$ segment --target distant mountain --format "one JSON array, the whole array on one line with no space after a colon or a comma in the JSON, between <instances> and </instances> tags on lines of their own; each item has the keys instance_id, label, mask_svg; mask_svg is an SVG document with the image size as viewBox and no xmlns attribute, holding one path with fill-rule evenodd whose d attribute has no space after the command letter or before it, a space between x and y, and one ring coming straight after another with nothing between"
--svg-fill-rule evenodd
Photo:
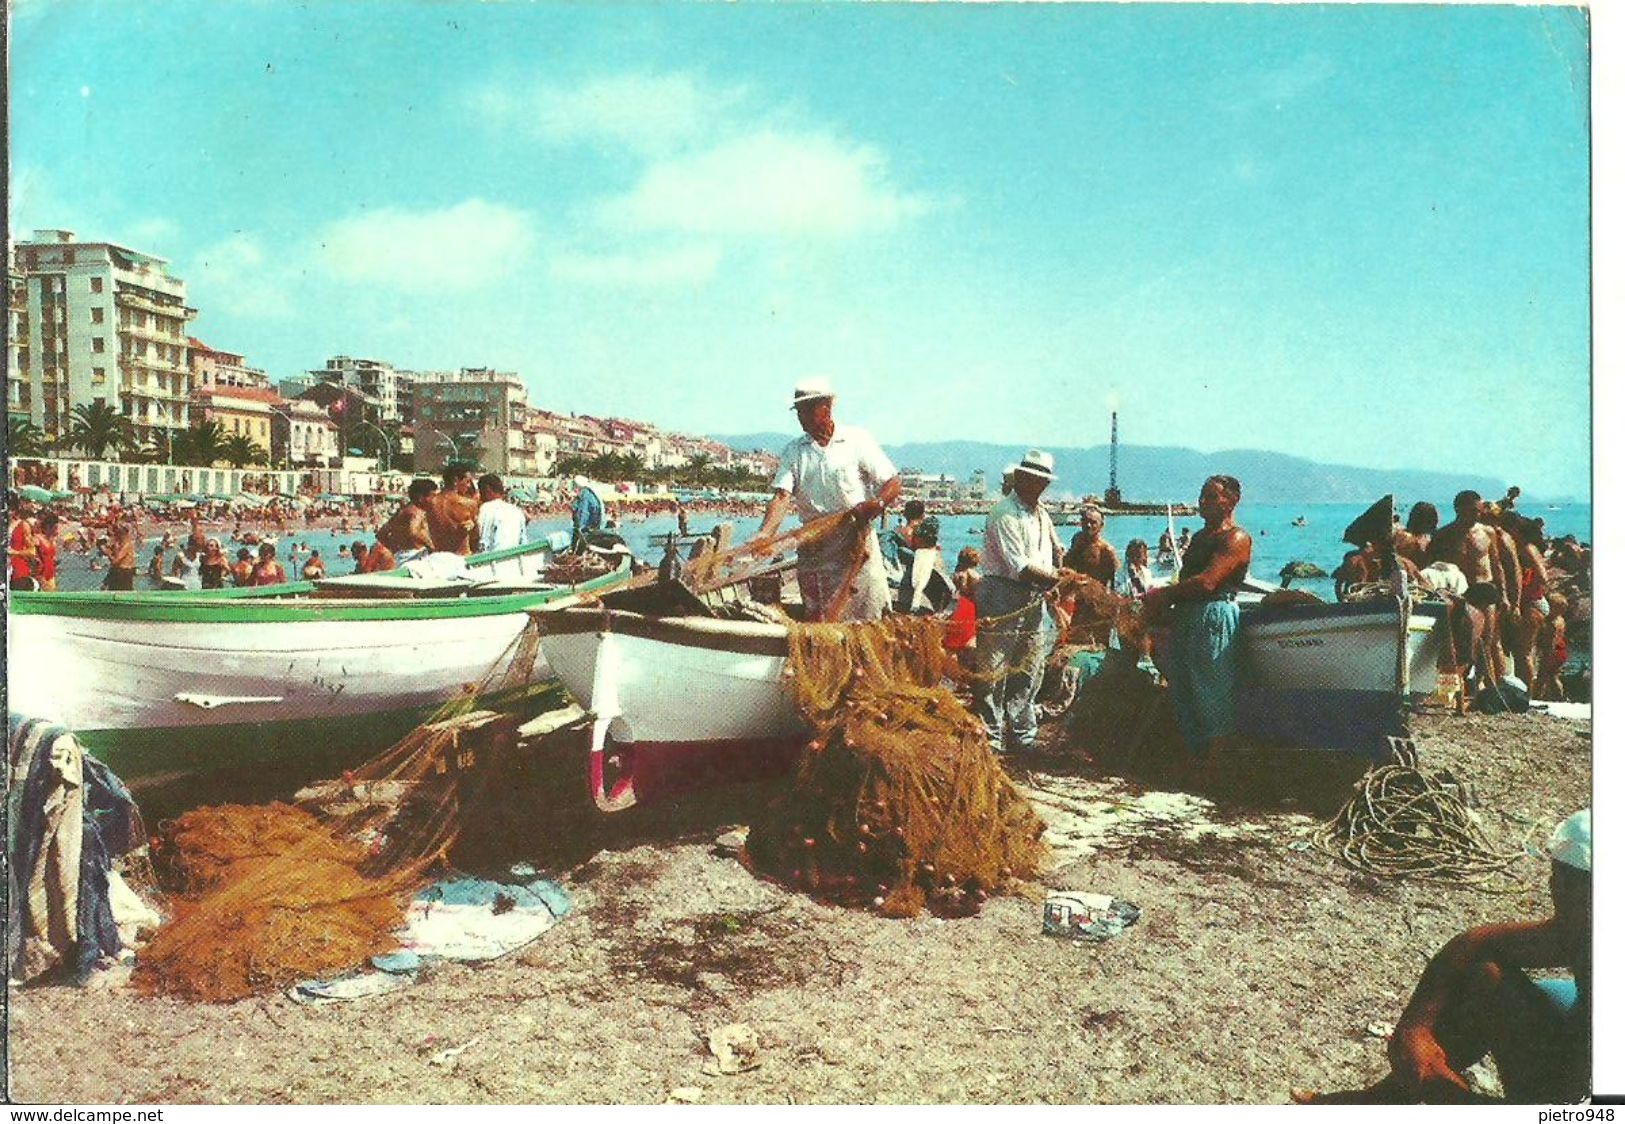
<instances>
[{"instance_id":1,"label":"distant mountain","mask_svg":"<svg viewBox=\"0 0 1625 1124\"><path fill-rule=\"evenodd\" d=\"M1176 501L1193 502L1203 480L1214 473L1227 473L1241 480L1246 501L1275 504L1367 502L1392 492L1402 504L1425 498L1435 503L1448 518L1448 503L1459 490L1474 489L1493 499L1505 493L1505 482L1481 476L1414 469L1378 469L1326 464L1260 449L1205 453L1184 447L1119 446L1119 486L1126 500L1145 502ZM888 444L886 451L900 467L914 468L930 473L948 473L963 481L977 468L985 470L993 486L1004 465L1020 460L1026 447L965 441ZM1058 494L1103 494L1109 479L1110 446L1101 445L1084 448L1055 448ZM713 438L743 452L761 448L778 453L790 439L790 434L756 433Z\"/></svg>"}]
</instances>

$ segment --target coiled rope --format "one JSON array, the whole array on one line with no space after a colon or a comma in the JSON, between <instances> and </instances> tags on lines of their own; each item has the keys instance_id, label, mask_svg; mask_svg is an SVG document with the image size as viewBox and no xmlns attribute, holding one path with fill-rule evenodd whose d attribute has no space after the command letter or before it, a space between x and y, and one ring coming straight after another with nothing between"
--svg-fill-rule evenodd
<instances>
[{"instance_id":1,"label":"coiled rope","mask_svg":"<svg viewBox=\"0 0 1625 1124\"><path fill-rule=\"evenodd\" d=\"M1509 869L1525 855L1524 849L1500 850L1491 842L1462 799L1458 788L1419 767L1415 745L1407 739L1391 739L1395 762L1369 770L1356 785L1354 794L1334 819L1321 827L1313 842L1356 870L1388 878L1408 878L1465 885L1492 892L1518 892L1528 888Z\"/></svg>"}]
</instances>

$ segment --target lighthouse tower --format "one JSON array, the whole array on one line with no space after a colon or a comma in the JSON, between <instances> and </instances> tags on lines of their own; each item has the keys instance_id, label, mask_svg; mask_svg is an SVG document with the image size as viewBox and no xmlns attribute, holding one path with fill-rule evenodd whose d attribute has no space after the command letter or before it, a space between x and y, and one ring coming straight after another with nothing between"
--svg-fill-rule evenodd
<instances>
[{"instance_id":1,"label":"lighthouse tower","mask_svg":"<svg viewBox=\"0 0 1625 1124\"><path fill-rule=\"evenodd\" d=\"M1109 470L1109 482L1104 497L1105 504L1110 507L1117 507L1122 505L1122 496L1118 483L1118 430L1117 413L1114 409L1111 415L1111 436Z\"/></svg>"}]
</instances>

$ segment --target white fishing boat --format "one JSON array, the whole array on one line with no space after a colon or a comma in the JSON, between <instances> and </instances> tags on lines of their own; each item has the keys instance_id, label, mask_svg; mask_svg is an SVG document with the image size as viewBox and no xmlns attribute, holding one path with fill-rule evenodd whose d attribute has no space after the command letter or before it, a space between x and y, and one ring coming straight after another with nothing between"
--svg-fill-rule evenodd
<instances>
[{"instance_id":1,"label":"white fishing boat","mask_svg":"<svg viewBox=\"0 0 1625 1124\"><path fill-rule=\"evenodd\" d=\"M782 681L788 650L787 629L778 625L697 617L660 618L624 611L567 608L539 617L540 649L567 690L589 713L591 728L589 779L595 800L605 812L630 808L643 795L694 786L712 777L739 779L780 769L793 758L805 734Z\"/></svg>"},{"instance_id":2,"label":"white fishing boat","mask_svg":"<svg viewBox=\"0 0 1625 1124\"><path fill-rule=\"evenodd\" d=\"M1383 734L1399 734L1402 706L1409 696L1425 696L1436 690L1438 665L1449 636L1442 603L1419 603L1402 615L1394 599L1352 603L1253 605L1243 608L1241 631L1242 676L1238 701L1238 721L1244 734L1293 744L1379 753L1384 748ZM1401 629L1406 649L1403 668L1400 661Z\"/></svg>"},{"instance_id":3,"label":"white fishing boat","mask_svg":"<svg viewBox=\"0 0 1625 1124\"><path fill-rule=\"evenodd\" d=\"M569 601L623 581L624 570L573 584L545 580L552 553L544 543L472 557L466 564L186 596L168 592L12 594L7 631L10 711L61 722L136 789L196 774L345 750L382 749L468 684L479 682L519 636L535 607ZM533 681L547 675L538 664Z\"/></svg>"}]
</instances>

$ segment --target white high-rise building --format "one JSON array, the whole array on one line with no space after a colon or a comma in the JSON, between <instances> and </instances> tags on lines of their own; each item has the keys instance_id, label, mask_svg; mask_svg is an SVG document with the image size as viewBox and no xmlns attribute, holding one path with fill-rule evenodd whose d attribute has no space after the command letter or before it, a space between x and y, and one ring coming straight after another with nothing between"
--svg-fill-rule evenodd
<instances>
[{"instance_id":1,"label":"white high-rise building","mask_svg":"<svg viewBox=\"0 0 1625 1124\"><path fill-rule=\"evenodd\" d=\"M410 409L410 374L396 370L390 363L369 359L338 356L326 361L324 368L311 371L310 375L314 380L342 385L358 392L364 397L379 422L388 423L408 420Z\"/></svg>"},{"instance_id":2,"label":"white high-rise building","mask_svg":"<svg viewBox=\"0 0 1625 1124\"><path fill-rule=\"evenodd\" d=\"M22 384L7 402L27 402L28 416L53 439L68 430L74 407L99 401L109 404L132 423L138 441L163 445L175 431L188 427L191 379L188 367L186 324L197 312L186 305L185 281L169 275L165 259L107 242L78 242L69 230L41 230L15 247L15 265L26 286L25 314L28 333L18 374Z\"/></svg>"}]
</instances>

